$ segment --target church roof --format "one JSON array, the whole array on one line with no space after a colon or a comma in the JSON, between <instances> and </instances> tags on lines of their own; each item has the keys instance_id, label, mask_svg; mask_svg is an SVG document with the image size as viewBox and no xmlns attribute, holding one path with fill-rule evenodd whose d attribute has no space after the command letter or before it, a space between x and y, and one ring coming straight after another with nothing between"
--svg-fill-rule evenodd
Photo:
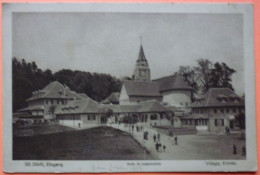
<instances>
[{"instance_id":1,"label":"church roof","mask_svg":"<svg viewBox=\"0 0 260 175\"><path fill-rule=\"evenodd\" d=\"M203 98L191 104L191 107L217 107L234 106L244 106L244 100L240 97L232 90L228 88L210 88L205 94Z\"/></svg>"},{"instance_id":2,"label":"church roof","mask_svg":"<svg viewBox=\"0 0 260 175\"><path fill-rule=\"evenodd\" d=\"M156 82L146 82L128 81L124 81L124 85L126 89L126 91L129 96L161 96L161 94L159 92L159 88L160 84Z\"/></svg>"},{"instance_id":3,"label":"church roof","mask_svg":"<svg viewBox=\"0 0 260 175\"><path fill-rule=\"evenodd\" d=\"M146 59L142 45L141 45L138 58L137 61L148 61Z\"/></svg>"},{"instance_id":4,"label":"church roof","mask_svg":"<svg viewBox=\"0 0 260 175\"><path fill-rule=\"evenodd\" d=\"M172 90L178 90L182 89L187 90L191 90L191 87L186 83L182 77L176 74L173 75L164 77L153 80L153 82L157 82L160 83L160 92Z\"/></svg>"}]
</instances>

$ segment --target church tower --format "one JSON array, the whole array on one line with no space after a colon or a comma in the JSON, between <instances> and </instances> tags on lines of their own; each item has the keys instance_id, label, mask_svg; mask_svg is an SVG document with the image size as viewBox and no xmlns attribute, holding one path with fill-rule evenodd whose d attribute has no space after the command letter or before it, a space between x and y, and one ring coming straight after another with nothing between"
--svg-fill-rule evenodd
<instances>
[{"instance_id":1,"label":"church tower","mask_svg":"<svg viewBox=\"0 0 260 175\"><path fill-rule=\"evenodd\" d=\"M149 82L151 81L150 76L150 69L148 63L148 61L146 59L142 45L141 45L138 58L136 62L136 64L134 72L134 81Z\"/></svg>"}]
</instances>

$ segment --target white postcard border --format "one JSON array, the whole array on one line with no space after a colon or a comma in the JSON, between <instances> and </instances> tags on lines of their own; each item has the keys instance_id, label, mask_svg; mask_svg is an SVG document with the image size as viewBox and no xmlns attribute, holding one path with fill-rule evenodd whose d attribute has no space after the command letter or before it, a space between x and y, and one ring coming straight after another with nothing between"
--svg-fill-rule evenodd
<instances>
[{"instance_id":1,"label":"white postcard border","mask_svg":"<svg viewBox=\"0 0 260 175\"><path fill-rule=\"evenodd\" d=\"M42 4L44 3L32 4L25 3L23 4L3 4L3 167L5 172L50 172L54 173L69 172L158 172L199 172L248 171L257 171L256 144L256 121L255 98L255 84L254 61L253 14L253 4L145 4L141 3L129 4L117 3L119 4L99 3L56 3ZM167 160L143 161L138 160L134 161L56 161L16 161L12 160L12 75L11 67L12 61L12 12L114 12L151 13L201 13L205 14L209 13L213 14L222 13L226 13L230 14L235 13L243 14L244 28L244 49L245 81L240 83L245 83L246 123L246 137L247 159L245 160ZM25 166L25 162L43 162L45 166L48 162L53 164L57 163L57 167L47 166L43 167L35 166ZM219 162L220 166L209 166L206 162ZM224 166L222 162L235 162L235 166ZM135 163L134 167L130 163Z\"/></svg>"}]
</instances>

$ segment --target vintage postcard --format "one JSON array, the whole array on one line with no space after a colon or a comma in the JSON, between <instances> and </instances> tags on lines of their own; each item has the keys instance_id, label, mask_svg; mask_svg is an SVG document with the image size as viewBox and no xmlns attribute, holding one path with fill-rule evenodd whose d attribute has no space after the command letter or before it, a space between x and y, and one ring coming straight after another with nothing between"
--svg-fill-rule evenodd
<instances>
[{"instance_id":1,"label":"vintage postcard","mask_svg":"<svg viewBox=\"0 0 260 175\"><path fill-rule=\"evenodd\" d=\"M134 4L74 3L28 4L3 4L3 156L5 172L49 172L53 173L82 172L190 172L257 171L256 150L256 130L254 66L253 4Z\"/></svg>"}]
</instances>

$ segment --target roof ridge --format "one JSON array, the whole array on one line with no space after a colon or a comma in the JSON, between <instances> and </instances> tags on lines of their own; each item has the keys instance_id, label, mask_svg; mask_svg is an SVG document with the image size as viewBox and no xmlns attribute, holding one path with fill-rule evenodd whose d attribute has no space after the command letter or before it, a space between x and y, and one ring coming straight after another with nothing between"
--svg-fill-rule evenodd
<instances>
[{"instance_id":1,"label":"roof ridge","mask_svg":"<svg viewBox=\"0 0 260 175\"><path fill-rule=\"evenodd\" d=\"M176 74L175 72L174 74L168 75L158 78L152 80L152 81L159 80L164 78L168 78L173 76L177 76L181 77L181 76Z\"/></svg>"}]
</instances>

